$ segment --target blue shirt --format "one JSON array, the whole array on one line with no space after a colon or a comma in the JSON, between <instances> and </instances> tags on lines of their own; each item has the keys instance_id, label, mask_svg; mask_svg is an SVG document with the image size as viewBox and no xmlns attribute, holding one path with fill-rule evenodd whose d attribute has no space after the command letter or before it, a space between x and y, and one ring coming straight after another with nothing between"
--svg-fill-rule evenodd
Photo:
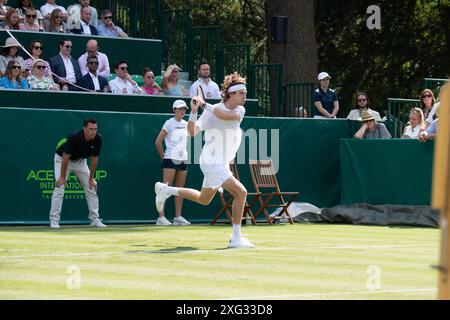
<instances>
[{"instance_id":1,"label":"blue shirt","mask_svg":"<svg viewBox=\"0 0 450 320\"><path fill-rule=\"evenodd\" d=\"M120 27L116 26L112 29L106 27L104 23L99 23L98 27L97 28L98 35L102 36L111 37L120 37L120 32L124 32L123 31Z\"/></svg>"},{"instance_id":2,"label":"blue shirt","mask_svg":"<svg viewBox=\"0 0 450 320\"><path fill-rule=\"evenodd\" d=\"M21 80L20 88L18 85L18 81L13 82L6 76L5 76L0 79L0 87L6 88L9 89L24 89L28 90L28 84L26 80L24 79Z\"/></svg>"},{"instance_id":3,"label":"blue shirt","mask_svg":"<svg viewBox=\"0 0 450 320\"><path fill-rule=\"evenodd\" d=\"M326 93L323 91L321 87L319 87L314 91L314 95L313 98L314 102L321 102L323 108L329 112L330 114L333 112L334 106L333 107L334 101L338 101L337 95L335 91L334 90L329 88ZM323 116L317 109L315 106L313 109L313 116L318 115Z\"/></svg>"},{"instance_id":4,"label":"blue shirt","mask_svg":"<svg viewBox=\"0 0 450 320\"><path fill-rule=\"evenodd\" d=\"M427 134L436 134L437 130L437 123L439 118L438 118L434 120L433 120L429 127L425 130Z\"/></svg>"}]
</instances>

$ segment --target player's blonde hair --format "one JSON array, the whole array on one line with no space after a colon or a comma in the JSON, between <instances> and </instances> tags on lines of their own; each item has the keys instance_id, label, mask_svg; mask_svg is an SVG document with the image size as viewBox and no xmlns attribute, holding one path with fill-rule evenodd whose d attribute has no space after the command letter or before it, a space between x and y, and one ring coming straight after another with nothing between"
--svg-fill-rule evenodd
<instances>
[{"instance_id":1,"label":"player's blonde hair","mask_svg":"<svg viewBox=\"0 0 450 320\"><path fill-rule=\"evenodd\" d=\"M240 74L235 71L233 74L226 75L223 82L222 87L222 92L223 102L226 102L230 97L232 93L229 93L228 90L231 86L238 84L246 84L246 79L240 75Z\"/></svg>"}]
</instances>

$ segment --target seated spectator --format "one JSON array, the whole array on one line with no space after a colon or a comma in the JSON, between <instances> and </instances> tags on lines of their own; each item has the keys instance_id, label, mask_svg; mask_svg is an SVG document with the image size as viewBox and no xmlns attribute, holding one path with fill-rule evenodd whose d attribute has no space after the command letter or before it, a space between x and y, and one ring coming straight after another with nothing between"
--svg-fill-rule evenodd
<instances>
[{"instance_id":1,"label":"seated spectator","mask_svg":"<svg viewBox=\"0 0 450 320\"><path fill-rule=\"evenodd\" d=\"M25 11L25 17L24 22L19 24L20 30L28 31L32 31L36 32L43 31L43 28L41 31L40 26L36 21L37 15L35 8L27 8Z\"/></svg>"},{"instance_id":2,"label":"seated spectator","mask_svg":"<svg viewBox=\"0 0 450 320\"><path fill-rule=\"evenodd\" d=\"M77 25L80 20L80 13L82 8L86 7L90 9L90 13L91 13L89 24L97 28L98 24L98 14L96 8L90 6L90 0L79 0L77 4L72 5L67 8L68 14L69 14L68 23L67 23L70 29L72 29Z\"/></svg>"},{"instance_id":3,"label":"seated spectator","mask_svg":"<svg viewBox=\"0 0 450 320\"><path fill-rule=\"evenodd\" d=\"M2 27L5 20L5 17L8 9L10 9L10 7L8 6L6 6L7 0L0 0L0 23Z\"/></svg>"},{"instance_id":4,"label":"seated spectator","mask_svg":"<svg viewBox=\"0 0 450 320\"><path fill-rule=\"evenodd\" d=\"M86 52L79 57L78 61L82 75L86 75L88 72L87 57L93 55L97 57L99 65L98 64L97 74L107 79L109 78L110 74L109 60L106 54L102 53L98 51L99 48L96 40L91 39L87 41L86 48Z\"/></svg>"},{"instance_id":5,"label":"seated spectator","mask_svg":"<svg viewBox=\"0 0 450 320\"><path fill-rule=\"evenodd\" d=\"M105 9L101 13L101 22L99 22L97 30L99 35L109 37L128 37L128 35L118 26L114 25L112 18L113 18L112 14L110 10Z\"/></svg>"},{"instance_id":6,"label":"seated spectator","mask_svg":"<svg viewBox=\"0 0 450 320\"><path fill-rule=\"evenodd\" d=\"M47 0L46 4L42 5L40 8L41 13L44 18L49 19L51 18L51 14L55 9L59 9L60 10L63 17L63 21L67 21L68 17L68 14L65 8L62 6L55 4L56 0Z\"/></svg>"},{"instance_id":7,"label":"seated spectator","mask_svg":"<svg viewBox=\"0 0 450 320\"><path fill-rule=\"evenodd\" d=\"M433 120L426 130L425 130L420 134L419 139L420 142L425 143L426 141L435 139L437 133L437 129L439 117L438 119Z\"/></svg>"},{"instance_id":8,"label":"seated spectator","mask_svg":"<svg viewBox=\"0 0 450 320\"><path fill-rule=\"evenodd\" d=\"M49 19L46 30L47 32L62 33L70 33L70 31L67 26L65 22L63 20L63 15L61 10L60 9L56 9L51 12L51 14L50 19Z\"/></svg>"},{"instance_id":9,"label":"seated spectator","mask_svg":"<svg viewBox=\"0 0 450 320\"><path fill-rule=\"evenodd\" d=\"M5 14L4 29L13 30L20 30L20 17L17 11L13 8L9 8Z\"/></svg>"},{"instance_id":10,"label":"seated spectator","mask_svg":"<svg viewBox=\"0 0 450 320\"><path fill-rule=\"evenodd\" d=\"M58 90L61 88L56 84L55 84L52 78L45 76L45 72L46 66L45 61L41 59L34 60L32 67L32 74L28 82L30 89L37 90Z\"/></svg>"},{"instance_id":11,"label":"seated spectator","mask_svg":"<svg viewBox=\"0 0 450 320\"><path fill-rule=\"evenodd\" d=\"M33 64L36 59L40 59L43 60L43 53L44 49L43 42L40 40L33 40L30 45L29 49L28 50L29 52L32 56L32 58L29 58L24 62L25 66L25 71L28 73L27 76L30 76ZM44 70L44 76L46 77L50 77L51 75L51 71L49 63L47 61L43 61L46 67Z\"/></svg>"},{"instance_id":12,"label":"seated spectator","mask_svg":"<svg viewBox=\"0 0 450 320\"><path fill-rule=\"evenodd\" d=\"M426 119L427 126L429 126L433 121L435 119L438 117L438 110L440 105L440 101L435 103L434 104ZM445 84L439 88L439 92L438 99L439 101L441 96L443 86L445 86Z\"/></svg>"},{"instance_id":13,"label":"seated spectator","mask_svg":"<svg viewBox=\"0 0 450 320\"><path fill-rule=\"evenodd\" d=\"M43 24L42 22L44 18L39 10L33 4L31 0L17 0L16 10L18 12L21 19L21 23L25 21L25 15L26 9L35 9L37 16L37 20L36 18L35 23L39 25L43 31L44 29Z\"/></svg>"},{"instance_id":14,"label":"seated spectator","mask_svg":"<svg viewBox=\"0 0 450 320\"><path fill-rule=\"evenodd\" d=\"M154 76L155 78L153 71L149 68L147 67L143 69L142 74L144 80L144 84L141 88L146 94L153 95L161 93L161 89L158 84L154 81Z\"/></svg>"},{"instance_id":15,"label":"seated spectator","mask_svg":"<svg viewBox=\"0 0 450 320\"><path fill-rule=\"evenodd\" d=\"M402 137L403 138L418 139L422 131L425 130L426 126L424 116L422 111L421 108L412 108L409 115L409 121L408 126L405 127Z\"/></svg>"},{"instance_id":16,"label":"seated spectator","mask_svg":"<svg viewBox=\"0 0 450 320\"><path fill-rule=\"evenodd\" d=\"M9 61L6 68L6 74L0 80L0 87L6 88L9 89L28 89L28 84L26 80L21 78L21 66L18 62L14 61Z\"/></svg>"},{"instance_id":17,"label":"seated spectator","mask_svg":"<svg viewBox=\"0 0 450 320\"><path fill-rule=\"evenodd\" d=\"M420 107L426 120L432 110L432 108L436 101L433 92L429 89L425 89L421 92L420 97Z\"/></svg>"},{"instance_id":18,"label":"seated spectator","mask_svg":"<svg viewBox=\"0 0 450 320\"><path fill-rule=\"evenodd\" d=\"M364 139L387 139L391 138L391 134L388 131L383 123L379 123L375 120L375 116L368 111L363 111L362 116L362 123L361 127L354 135L355 138Z\"/></svg>"},{"instance_id":19,"label":"seated spectator","mask_svg":"<svg viewBox=\"0 0 450 320\"><path fill-rule=\"evenodd\" d=\"M99 65L99 61L97 56L93 55L86 58L89 72L81 78L79 82L79 86L92 91L103 92L110 92L110 88L108 84L108 80L97 73L97 70Z\"/></svg>"},{"instance_id":20,"label":"seated spectator","mask_svg":"<svg viewBox=\"0 0 450 320\"><path fill-rule=\"evenodd\" d=\"M163 76L162 83L162 88L164 95L177 96L183 96L183 91L181 86L178 82L179 72L182 70L175 64L171 64L173 65L169 65Z\"/></svg>"},{"instance_id":21,"label":"seated spectator","mask_svg":"<svg viewBox=\"0 0 450 320\"><path fill-rule=\"evenodd\" d=\"M221 96L219 87L210 77L210 67L207 63L201 62L198 67L198 78L191 86L189 90L191 98L200 94L198 91L198 87L201 86L202 89L206 99L221 99Z\"/></svg>"},{"instance_id":22,"label":"seated spectator","mask_svg":"<svg viewBox=\"0 0 450 320\"><path fill-rule=\"evenodd\" d=\"M24 71L25 67L24 60L18 53L19 52L20 44L16 39L10 37L6 39L4 48L4 49L1 56L0 54L0 77L5 75L8 62L13 61L18 62L16 63L20 64L22 70Z\"/></svg>"},{"instance_id":23,"label":"seated spectator","mask_svg":"<svg viewBox=\"0 0 450 320\"><path fill-rule=\"evenodd\" d=\"M118 61L114 67L114 71L116 74L116 78L108 82L112 93L132 94L136 93L139 94L143 94L143 91L131 77L128 72L128 63L125 61Z\"/></svg>"},{"instance_id":24,"label":"seated spectator","mask_svg":"<svg viewBox=\"0 0 450 320\"><path fill-rule=\"evenodd\" d=\"M312 113L315 118L336 118L339 108L339 104L336 92L333 89L329 88L331 78L328 73L324 72L318 74L319 87L315 90L313 98L315 107Z\"/></svg>"},{"instance_id":25,"label":"seated spectator","mask_svg":"<svg viewBox=\"0 0 450 320\"><path fill-rule=\"evenodd\" d=\"M377 121L381 121L381 119L380 115L377 111L370 109L370 102L369 98L367 94L363 92L358 92L356 96L356 101L354 109L350 111L350 112L347 117L347 119L352 120L356 120L361 121L363 111L370 111Z\"/></svg>"},{"instance_id":26,"label":"seated spectator","mask_svg":"<svg viewBox=\"0 0 450 320\"><path fill-rule=\"evenodd\" d=\"M72 34L93 35L99 35L95 26L90 25L91 15L91 9L88 7L82 7L80 13L80 20L76 23L75 28L71 29Z\"/></svg>"},{"instance_id":27,"label":"seated spectator","mask_svg":"<svg viewBox=\"0 0 450 320\"><path fill-rule=\"evenodd\" d=\"M81 77L81 73L79 65L77 61L73 58L70 55L72 48L72 43L69 39L64 39L59 42L59 48L60 50L59 54L51 58L50 58L49 62L51 69L54 74L53 79L63 90L66 90L65 85L68 90L75 91L78 89L72 85L77 83Z\"/></svg>"},{"instance_id":28,"label":"seated spectator","mask_svg":"<svg viewBox=\"0 0 450 320\"><path fill-rule=\"evenodd\" d=\"M298 107L294 109L294 117L304 117L304 118L308 117L307 111L306 108L302 107Z\"/></svg>"}]
</instances>

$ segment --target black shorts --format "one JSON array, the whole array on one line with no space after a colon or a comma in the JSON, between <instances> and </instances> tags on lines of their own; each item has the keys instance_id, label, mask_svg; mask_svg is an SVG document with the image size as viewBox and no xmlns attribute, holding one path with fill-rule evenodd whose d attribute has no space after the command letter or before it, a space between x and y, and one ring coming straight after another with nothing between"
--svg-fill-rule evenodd
<instances>
[{"instance_id":1,"label":"black shorts","mask_svg":"<svg viewBox=\"0 0 450 320\"><path fill-rule=\"evenodd\" d=\"M185 161L169 159L163 159L161 166L161 168L166 169L173 169L182 171L186 171L188 168L186 163L185 162Z\"/></svg>"}]
</instances>

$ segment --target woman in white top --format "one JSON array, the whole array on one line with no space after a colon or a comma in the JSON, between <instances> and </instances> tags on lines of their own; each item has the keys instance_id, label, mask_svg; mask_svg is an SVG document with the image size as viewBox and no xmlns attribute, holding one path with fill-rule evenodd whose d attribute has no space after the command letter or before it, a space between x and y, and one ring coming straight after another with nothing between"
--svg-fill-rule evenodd
<instances>
[{"instance_id":1,"label":"woman in white top","mask_svg":"<svg viewBox=\"0 0 450 320\"><path fill-rule=\"evenodd\" d=\"M229 167L230 161L234 159L241 142L242 132L240 125L245 113L246 90L245 79L236 73L225 76L223 86L223 99L220 103L213 105L205 103L202 97L196 96L191 99L191 111L188 124L189 133L193 136L201 131L205 131L205 143L200 156L200 168L204 175L203 185L201 191L192 189L171 187L159 182L155 183L156 205L158 211L162 211L165 202L171 195L179 196L203 205L208 205L221 186L234 196L232 213L233 219L233 232L228 247L233 248L251 248L255 246L241 234L241 224L247 192L246 188L233 175ZM197 120L197 111L200 106L204 109L202 116Z\"/></svg>"},{"instance_id":2,"label":"woman in white top","mask_svg":"<svg viewBox=\"0 0 450 320\"><path fill-rule=\"evenodd\" d=\"M412 108L409 115L409 125L405 127L402 137L403 138L418 139L421 132L426 129L426 125L423 113L421 109L422 108Z\"/></svg>"},{"instance_id":3,"label":"woman in white top","mask_svg":"<svg viewBox=\"0 0 450 320\"><path fill-rule=\"evenodd\" d=\"M357 92L356 97L355 106L353 110L351 110L347 117L347 119L352 120L356 120L361 121L363 111L369 111L375 118L375 120L380 121L381 119L380 115L377 111L370 109L370 102L369 98L367 94L363 92Z\"/></svg>"},{"instance_id":4,"label":"woman in white top","mask_svg":"<svg viewBox=\"0 0 450 320\"><path fill-rule=\"evenodd\" d=\"M162 129L155 142L156 149L162 160L163 176L163 181L172 186L175 179L175 186L180 188L184 187L187 175L187 166L186 162L188 158L187 151L188 123L183 118L187 108L186 103L182 100L176 100L173 104L173 110L175 116L166 121ZM183 201L183 197L175 197L175 217L173 221L174 225L188 225L191 223L184 219L181 215ZM172 224L164 215L164 211L160 211L156 224L159 225L170 225ZM162 144L164 139L166 148L164 152Z\"/></svg>"}]
</instances>

